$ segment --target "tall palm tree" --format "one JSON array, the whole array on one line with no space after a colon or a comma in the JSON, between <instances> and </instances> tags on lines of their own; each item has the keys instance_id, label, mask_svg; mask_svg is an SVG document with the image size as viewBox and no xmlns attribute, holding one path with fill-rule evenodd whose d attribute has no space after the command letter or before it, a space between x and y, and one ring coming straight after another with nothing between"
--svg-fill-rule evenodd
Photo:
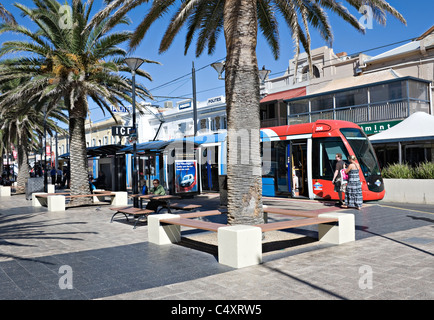
<instances>
[{"instance_id":1,"label":"tall palm tree","mask_svg":"<svg viewBox=\"0 0 434 320\"><path fill-rule=\"evenodd\" d=\"M44 114L38 112L33 108L26 109L23 105L16 105L6 111L5 109L0 115L1 122L2 124L0 128L3 132L3 137L7 140L8 144L13 144L17 151L18 169L17 184L16 193L22 193L25 191L25 184L29 176L28 152L32 149L36 149L38 142L37 137L41 137L44 133ZM68 118L60 110L54 109L45 123L47 133L53 136L55 132L63 133L66 131L59 127L53 119L66 123Z\"/></svg>"},{"instance_id":2,"label":"tall palm tree","mask_svg":"<svg viewBox=\"0 0 434 320\"><path fill-rule=\"evenodd\" d=\"M333 38L331 27L325 9L334 12L358 30L365 32L364 28L352 14L341 3L334 0L186 0L182 1L169 0L165 1L153 1L149 11L137 28L130 42L131 48L136 48L154 21L163 16L172 8L177 8L168 26L160 44L160 52L166 51L182 28L186 23L187 29L184 51L187 51L196 35L196 56L200 56L206 47L210 55L215 49L219 35L223 32L226 43L225 79L228 126L227 173L229 223L234 224L244 223L254 224L262 221L263 212L261 195L262 191L260 147L259 141L260 135L259 106L260 101L256 50L258 26L271 48L276 59L279 55L279 39L277 13L281 16L291 32L295 45L295 50L297 55L301 44L310 57L310 40L309 25L316 29L326 41L331 42ZM385 24L387 12L404 22L404 18L384 0L346 0L349 5L358 9L364 4L369 5L373 8L374 18L379 22ZM117 14L121 17L122 13L150 0L108 0L106 11L95 17L94 23L108 16L110 9L119 8ZM242 155L238 146L239 135L247 135L250 151L248 156Z\"/></svg>"},{"instance_id":3,"label":"tall palm tree","mask_svg":"<svg viewBox=\"0 0 434 320\"><path fill-rule=\"evenodd\" d=\"M0 129L2 132L2 138L5 144L9 145L13 144L17 151L18 167L17 186L16 193L23 193L25 190L25 184L29 176L28 154L31 149L36 149L38 145L38 141L37 137L41 137L44 133L44 125L51 136L54 132L65 133L65 130L61 128L52 120L53 118L60 122L67 123L67 119L61 108L53 110L48 121L44 121L45 115L36 111L35 105L45 103L37 101L26 101L22 100L18 104L5 108L0 109ZM17 87L21 86L30 79L26 77L19 79L14 79L4 83L0 88L0 92L7 92ZM6 96L1 95L0 101Z\"/></svg>"},{"instance_id":4,"label":"tall palm tree","mask_svg":"<svg viewBox=\"0 0 434 320\"><path fill-rule=\"evenodd\" d=\"M30 100L47 101L48 112L57 107L62 100L68 111L70 144L71 194L89 194L88 169L85 136L85 120L89 113L88 98L92 99L103 111L113 115L112 106L118 107L124 105L125 101L131 102L132 83L129 77L124 76L119 72L130 72L129 68L122 62L127 52L118 46L130 39L131 31L112 31L115 26L128 23L125 14L117 17L115 23L109 18L101 19L91 28L85 29L89 21L93 3L91 0L85 3L81 0L72 0L70 12L61 10L61 4L57 0L33 1L36 8L32 9L22 4L15 4L24 17L28 17L39 28L33 32L23 25L0 24L0 33L13 32L26 36L30 41L17 40L4 42L0 50L0 56L19 52L27 54L22 57L0 61L0 84L9 79L27 76L31 79L22 86L6 93L0 104L0 108L12 105L21 99ZM147 89L141 85L137 85L136 94L143 99L152 97ZM137 70L136 74L152 80L149 74L142 70ZM81 198L74 200L73 205L86 203L89 199ZM38 112L42 112L42 106L35 106Z\"/></svg>"}]
</instances>

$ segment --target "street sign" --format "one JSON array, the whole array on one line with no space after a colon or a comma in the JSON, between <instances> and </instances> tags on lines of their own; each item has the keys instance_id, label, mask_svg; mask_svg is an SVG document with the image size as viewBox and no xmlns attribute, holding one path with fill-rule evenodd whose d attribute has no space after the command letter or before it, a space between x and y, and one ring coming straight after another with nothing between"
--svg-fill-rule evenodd
<instances>
[{"instance_id":1,"label":"street sign","mask_svg":"<svg viewBox=\"0 0 434 320\"><path fill-rule=\"evenodd\" d=\"M133 127L116 126L112 126L112 135L115 136L128 136L132 133L133 129Z\"/></svg>"}]
</instances>

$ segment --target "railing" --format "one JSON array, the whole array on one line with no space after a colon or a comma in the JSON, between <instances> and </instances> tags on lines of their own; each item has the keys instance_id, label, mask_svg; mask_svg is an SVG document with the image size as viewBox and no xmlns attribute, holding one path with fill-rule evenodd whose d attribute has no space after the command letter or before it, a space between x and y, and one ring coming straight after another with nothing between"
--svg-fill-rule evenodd
<instances>
[{"instance_id":1,"label":"railing","mask_svg":"<svg viewBox=\"0 0 434 320\"><path fill-rule=\"evenodd\" d=\"M348 107L324 110L320 112L305 113L299 114L293 114L289 116L289 124L303 123L308 122L313 122L319 119L332 119L348 121L356 123L390 120L395 119L402 119L417 111L423 111L427 112L429 109L429 105L427 102L413 101L410 100L410 108L408 99L395 101L379 103L374 103Z\"/></svg>"},{"instance_id":2,"label":"railing","mask_svg":"<svg viewBox=\"0 0 434 320\"><path fill-rule=\"evenodd\" d=\"M264 128L277 126L282 125L286 125L287 121L287 119L285 118L280 118L280 122L278 118L273 118L271 119L267 119L261 120L261 128Z\"/></svg>"}]
</instances>

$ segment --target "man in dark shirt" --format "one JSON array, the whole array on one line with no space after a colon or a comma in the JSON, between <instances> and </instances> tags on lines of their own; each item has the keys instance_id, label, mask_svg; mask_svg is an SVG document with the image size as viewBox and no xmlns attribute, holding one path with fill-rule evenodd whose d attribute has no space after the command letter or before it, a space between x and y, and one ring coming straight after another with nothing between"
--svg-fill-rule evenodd
<instances>
[{"instance_id":1,"label":"man in dark shirt","mask_svg":"<svg viewBox=\"0 0 434 320\"><path fill-rule=\"evenodd\" d=\"M342 160L342 155L341 153L337 153L335 157L336 161L335 170L332 182L333 182L334 186L334 192L338 192L339 200L338 205L341 206L345 203L343 203L345 188L346 184L345 186L342 182L341 172L340 171L345 168L345 164Z\"/></svg>"}]
</instances>

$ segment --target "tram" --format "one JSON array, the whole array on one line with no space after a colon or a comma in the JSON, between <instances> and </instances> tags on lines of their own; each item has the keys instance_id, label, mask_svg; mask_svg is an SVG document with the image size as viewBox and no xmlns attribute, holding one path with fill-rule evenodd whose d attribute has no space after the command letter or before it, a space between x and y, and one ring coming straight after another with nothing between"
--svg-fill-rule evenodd
<instances>
[{"instance_id":1,"label":"tram","mask_svg":"<svg viewBox=\"0 0 434 320\"><path fill-rule=\"evenodd\" d=\"M308 123L265 128L261 129L262 180L263 184L263 195L274 197L302 197L312 199L338 200L338 193L334 191L334 186L332 182L336 164L335 155L341 153L344 161L348 163L349 155L355 155L361 168L359 174L362 184L363 200L381 200L385 193L384 186L375 152L368 138L359 126L351 122L336 120L319 120L313 123ZM226 176L227 146L227 140L226 133L199 136L164 142L153 141L138 145L138 150L148 150L148 156L158 164L149 178L158 178L169 191L174 193L175 170L174 166L175 160L193 161L197 167L198 191L219 191L220 177ZM179 159L172 143L179 142L187 143L191 149L182 151ZM154 143L160 143L162 147L158 153L149 155L149 150L153 149ZM152 170L154 166L150 163L140 167L140 172L149 166Z\"/></svg>"},{"instance_id":2,"label":"tram","mask_svg":"<svg viewBox=\"0 0 434 320\"><path fill-rule=\"evenodd\" d=\"M311 199L323 199L338 200L338 194L334 190L332 180L335 169L335 153L341 153L346 164L350 155L355 155L361 168L359 173L362 184L363 200L381 200L385 193L384 186L375 152L368 138L359 126L351 122L336 120L319 120L315 122L286 126L281 126L261 129L263 177L263 196L293 196L307 197Z\"/></svg>"}]
</instances>

